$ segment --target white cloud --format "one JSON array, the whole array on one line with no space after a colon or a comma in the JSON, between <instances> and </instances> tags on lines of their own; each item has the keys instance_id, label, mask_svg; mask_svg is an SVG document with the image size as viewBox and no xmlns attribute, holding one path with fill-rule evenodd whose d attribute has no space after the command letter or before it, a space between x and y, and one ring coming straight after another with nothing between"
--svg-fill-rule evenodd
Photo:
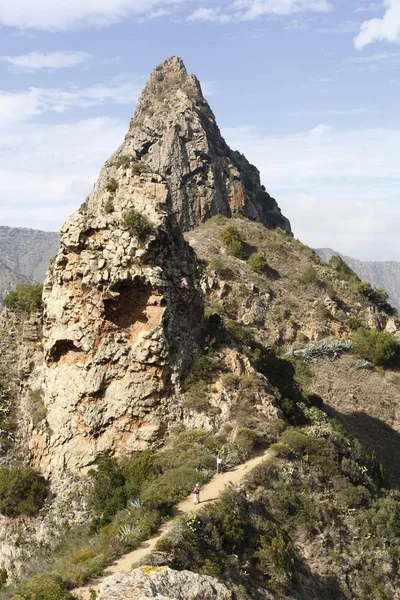
<instances>
[{"instance_id":1,"label":"white cloud","mask_svg":"<svg viewBox=\"0 0 400 600\"><path fill-rule=\"evenodd\" d=\"M189 16L188 21L206 21L220 23L224 24L225 23L231 22L233 18L232 15L222 13L220 9L200 7L194 13Z\"/></svg>"},{"instance_id":2,"label":"white cloud","mask_svg":"<svg viewBox=\"0 0 400 600\"><path fill-rule=\"evenodd\" d=\"M359 56L349 57L346 62L355 64L359 64L373 62L398 62L400 55L399 53L386 52L384 53L379 53L368 56Z\"/></svg>"},{"instance_id":3,"label":"white cloud","mask_svg":"<svg viewBox=\"0 0 400 600\"><path fill-rule=\"evenodd\" d=\"M0 223L5 224L58 230L67 216L77 209L91 189L98 176L98 172L103 162L122 141L127 129L127 123L108 118L96 118L66 124L46 125L25 122L9 127L2 125L0 139L0 153L2 157L2 168L0 172Z\"/></svg>"},{"instance_id":4,"label":"white cloud","mask_svg":"<svg viewBox=\"0 0 400 600\"><path fill-rule=\"evenodd\" d=\"M142 87L134 83L127 77L114 78L109 84L101 84L85 87L71 86L65 89L57 88L34 88L21 92L12 92L0 91L0 125L7 125L8 121L21 122L41 114L48 112L63 113L74 107L85 108L103 105L107 103L124 104L133 104L138 98Z\"/></svg>"},{"instance_id":5,"label":"white cloud","mask_svg":"<svg viewBox=\"0 0 400 600\"><path fill-rule=\"evenodd\" d=\"M400 224L400 205L398 201L400 152L400 129L376 128L372 129L339 131L325 126L318 126L311 131L285 136L261 136L251 128L242 127L224 130L227 142L245 154L249 160L259 168L268 192L275 196L284 213L291 221L296 237L314 247L329 246L351 256L373 259L400 260L400 246L398 235Z\"/></svg>"},{"instance_id":6,"label":"white cloud","mask_svg":"<svg viewBox=\"0 0 400 600\"><path fill-rule=\"evenodd\" d=\"M104 27L133 16L143 17L150 14L154 14L163 9L167 9L184 3L185 0L54 0L0 0L0 24L23 29L32 29L52 31L56 30L60 31L83 26Z\"/></svg>"},{"instance_id":7,"label":"white cloud","mask_svg":"<svg viewBox=\"0 0 400 600\"><path fill-rule=\"evenodd\" d=\"M92 55L84 52L56 52L52 53L32 52L24 55L12 56L4 56L0 57L0 61L6 63L11 66L12 70L20 72L26 72L44 69L49 70L74 67L86 62L92 58Z\"/></svg>"},{"instance_id":8,"label":"white cloud","mask_svg":"<svg viewBox=\"0 0 400 600\"><path fill-rule=\"evenodd\" d=\"M375 18L362 23L360 31L354 39L354 45L357 50L361 50L370 44L379 41L385 41L395 43L400 43L400 0L385 0L384 4L386 11L382 18Z\"/></svg>"},{"instance_id":9,"label":"white cloud","mask_svg":"<svg viewBox=\"0 0 400 600\"><path fill-rule=\"evenodd\" d=\"M189 20L196 21L213 21L219 23L228 23L234 21L249 21L270 15L287 16L295 14L310 12L329 12L332 8L331 4L326 0L232 0L221 7L215 8L199 7L189 18Z\"/></svg>"},{"instance_id":10,"label":"white cloud","mask_svg":"<svg viewBox=\"0 0 400 600\"><path fill-rule=\"evenodd\" d=\"M349 116L351 117L369 114L379 114L381 111L367 107L356 107L358 108L326 109L306 109L298 111L290 112L289 116L293 117L306 116L310 116L315 117L319 116L326 117L338 117L342 116L345 117Z\"/></svg>"}]
</instances>

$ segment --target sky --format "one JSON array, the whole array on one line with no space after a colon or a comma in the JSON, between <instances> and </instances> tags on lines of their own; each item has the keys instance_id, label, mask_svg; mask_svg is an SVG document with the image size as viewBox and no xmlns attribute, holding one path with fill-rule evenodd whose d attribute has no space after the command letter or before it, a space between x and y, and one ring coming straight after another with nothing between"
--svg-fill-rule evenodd
<instances>
[{"instance_id":1,"label":"sky","mask_svg":"<svg viewBox=\"0 0 400 600\"><path fill-rule=\"evenodd\" d=\"M400 260L400 0L371 1L367 0L56 0L0 0L0 224L57 231L70 213L77 209L91 190L103 162L122 142L140 92L151 70L170 55L181 56L189 72L197 74L227 142L260 169L262 181L291 222L295 236L312 247L328 247L363 260Z\"/></svg>"}]
</instances>

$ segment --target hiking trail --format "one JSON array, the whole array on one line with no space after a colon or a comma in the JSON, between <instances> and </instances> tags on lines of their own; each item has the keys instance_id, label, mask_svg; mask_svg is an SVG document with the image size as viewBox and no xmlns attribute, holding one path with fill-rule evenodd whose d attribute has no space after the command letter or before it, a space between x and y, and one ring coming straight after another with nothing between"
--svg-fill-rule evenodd
<instances>
[{"instance_id":1,"label":"hiking trail","mask_svg":"<svg viewBox=\"0 0 400 600\"><path fill-rule=\"evenodd\" d=\"M128 573L132 570L132 566L153 552L158 541L163 537L169 533L178 518L185 514L199 510L203 507L218 500L225 487L229 484L237 484L250 470L274 455L270 449L266 451L237 466L234 470L215 474L209 482L201 487L200 496L200 503L194 506L192 494L175 506L172 513L172 518L161 526L153 537L145 541L136 549L118 559L108 567L107 567L102 576L82 587L71 590L71 593L84 600L90 600L90 588L99 593L103 582L106 578L116 574L124 574Z\"/></svg>"}]
</instances>

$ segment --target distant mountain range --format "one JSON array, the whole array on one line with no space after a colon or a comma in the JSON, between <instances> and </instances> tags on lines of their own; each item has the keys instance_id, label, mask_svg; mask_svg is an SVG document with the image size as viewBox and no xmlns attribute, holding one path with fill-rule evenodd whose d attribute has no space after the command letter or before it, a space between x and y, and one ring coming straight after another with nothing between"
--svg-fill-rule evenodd
<instances>
[{"instance_id":1,"label":"distant mountain range","mask_svg":"<svg viewBox=\"0 0 400 600\"><path fill-rule=\"evenodd\" d=\"M369 282L373 287L385 289L389 295L389 301L395 308L400 308L400 262L392 261L363 261L343 255L329 248L315 249L315 251L320 257L325 262L329 261L332 256L340 256L347 264L360 278L363 281Z\"/></svg>"},{"instance_id":2,"label":"distant mountain range","mask_svg":"<svg viewBox=\"0 0 400 600\"><path fill-rule=\"evenodd\" d=\"M19 283L25 282L30 283L43 281L45 273L50 261L57 252L59 244L59 234L55 232L47 232L24 228L19 228L0 226L0 306L5 295Z\"/></svg>"}]
</instances>

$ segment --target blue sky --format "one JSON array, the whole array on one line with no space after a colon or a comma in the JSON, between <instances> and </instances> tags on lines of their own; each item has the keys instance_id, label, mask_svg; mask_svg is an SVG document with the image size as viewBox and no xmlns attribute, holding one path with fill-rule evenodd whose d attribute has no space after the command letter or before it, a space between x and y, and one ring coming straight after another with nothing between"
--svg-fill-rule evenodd
<instances>
[{"instance_id":1,"label":"blue sky","mask_svg":"<svg viewBox=\"0 0 400 600\"><path fill-rule=\"evenodd\" d=\"M296 237L313 247L328 246L361 259L400 260L399 226L400 222L400 0L203 0L0 0L0 224L57 230L69 214L78 208L92 187L102 163L122 142L136 101L150 71L172 53L182 57L189 71L197 74L228 144L244 153L260 169L263 182L292 223Z\"/></svg>"}]
</instances>

